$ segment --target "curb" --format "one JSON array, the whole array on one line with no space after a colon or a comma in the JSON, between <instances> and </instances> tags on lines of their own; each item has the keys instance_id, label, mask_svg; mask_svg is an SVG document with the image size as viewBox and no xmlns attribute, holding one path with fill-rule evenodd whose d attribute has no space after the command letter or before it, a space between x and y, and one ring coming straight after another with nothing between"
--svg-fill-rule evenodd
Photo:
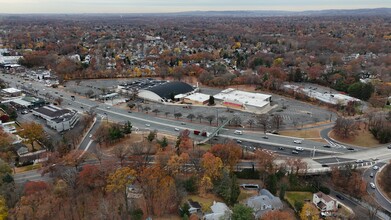
<instances>
[{"instance_id":1,"label":"curb","mask_svg":"<svg viewBox=\"0 0 391 220\"><path fill-rule=\"evenodd\" d=\"M95 116L93 120L93 122L90 127L85 133L82 139L76 148L77 150L79 149L82 142L83 142L87 135L92 129L96 122L97 121L96 116Z\"/></svg>"},{"instance_id":2,"label":"curb","mask_svg":"<svg viewBox=\"0 0 391 220\"><path fill-rule=\"evenodd\" d=\"M382 191L383 190L379 187L377 187L378 185L377 177L380 172L381 174L382 169L388 165L390 164L386 164L382 166L376 174L374 178L375 178L375 183L376 187L378 190L378 191L382 197L390 203L391 203L391 200L386 196L384 194Z\"/></svg>"}]
</instances>

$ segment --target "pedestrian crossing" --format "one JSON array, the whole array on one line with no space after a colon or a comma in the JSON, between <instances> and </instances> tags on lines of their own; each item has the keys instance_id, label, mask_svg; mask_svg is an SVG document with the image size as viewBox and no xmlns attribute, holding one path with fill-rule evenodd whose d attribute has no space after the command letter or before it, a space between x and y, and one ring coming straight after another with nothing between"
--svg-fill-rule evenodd
<instances>
[{"instance_id":1,"label":"pedestrian crossing","mask_svg":"<svg viewBox=\"0 0 391 220\"><path fill-rule=\"evenodd\" d=\"M328 139L324 139L327 143L328 141L328 143L331 147L338 148L347 148L347 147L341 144L340 144Z\"/></svg>"}]
</instances>

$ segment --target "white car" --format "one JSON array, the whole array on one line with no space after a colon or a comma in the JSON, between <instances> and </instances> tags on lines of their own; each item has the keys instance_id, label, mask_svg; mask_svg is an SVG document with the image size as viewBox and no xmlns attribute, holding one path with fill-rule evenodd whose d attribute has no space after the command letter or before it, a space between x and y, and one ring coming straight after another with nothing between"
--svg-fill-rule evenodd
<instances>
[{"instance_id":1,"label":"white car","mask_svg":"<svg viewBox=\"0 0 391 220\"><path fill-rule=\"evenodd\" d=\"M373 166L373 170L378 170L380 168L377 166Z\"/></svg>"},{"instance_id":2,"label":"white car","mask_svg":"<svg viewBox=\"0 0 391 220\"><path fill-rule=\"evenodd\" d=\"M371 181L370 186L373 190L374 189L376 188L374 183L372 182Z\"/></svg>"},{"instance_id":3,"label":"white car","mask_svg":"<svg viewBox=\"0 0 391 220\"><path fill-rule=\"evenodd\" d=\"M300 140L294 140L293 143L297 144L301 144L303 142Z\"/></svg>"},{"instance_id":4,"label":"white car","mask_svg":"<svg viewBox=\"0 0 391 220\"><path fill-rule=\"evenodd\" d=\"M175 131L179 131L179 128L174 128Z\"/></svg>"},{"instance_id":5,"label":"white car","mask_svg":"<svg viewBox=\"0 0 391 220\"><path fill-rule=\"evenodd\" d=\"M364 161L360 159L359 159L354 162L358 163L363 163Z\"/></svg>"},{"instance_id":6,"label":"white car","mask_svg":"<svg viewBox=\"0 0 391 220\"><path fill-rule=\"evenodd\" d=\"M236 140L237 143L242 143L242 141L240 140Z\"/></svg>"},{"instance_id":7,"label":"white car","mask_svg":"<svg viewBox=\"0 0 391 220\"><path fill-rule=\"evenodd\" d=\"M92 138L94 136L91 134L90 133L89 138Z\"/></svg>"},{"instance_id":8,"label":"white car","mask_svg":"<svg viewBox=\"0 0 391 220\"><path fill-rule=\"evenodd\" d=\"M145 124L146 127L150 127L150 124Z\"/></svg>"},{"instance_id":9,"label":"white car","mask_svg":"<svg viewBox=\"0 0 391 220\"><path fill-rule=\"evenodd\" d=\"M243 132L239 130L235 130L234 133L234 134L241 135L243 134Z\"/></svg>"},{"instance_id":10,"label":"white car","mask_svg":"<svg viewBox=\"0 0 391 220\"><path fill-rule=\"evenodd\" d=\"M112 107L108 106L105 108L109 109Z\"/></svg>"}]
</instances>

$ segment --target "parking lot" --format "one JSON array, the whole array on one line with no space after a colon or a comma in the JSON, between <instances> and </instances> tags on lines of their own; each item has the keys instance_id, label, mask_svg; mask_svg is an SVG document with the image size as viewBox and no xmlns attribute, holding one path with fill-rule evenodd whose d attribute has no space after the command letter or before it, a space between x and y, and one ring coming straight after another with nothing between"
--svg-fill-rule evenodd
<instances>
[{"instance_id":1,"label":"parking lot","mask_svg":"<svg viewBox=\"0 0 391 220\"><path fill-rule=\"evenodd\" d=\"M269 113L270 115L277 114L282 115L284 127L297 127L318 122L336 118L335 114L325 109L292 99L273 94L271 105L276 106ZM160 84L165 82L160 80L150 79L103 79L101 80L93 80L73 81L67 82L65 90L78 94L83 95L88 91L91 90L97 95L113 91L117 88L119 84L129 89L132 88L141 89ZM255 119L256 115L252 113L244 112L223 107L219 108L215 107L201 106L196 106L194 105L190 108L185 108L181 105L169 105L158 103L148 102L143 104L143 108L148 106L151 112L152 110L159 109L158 116L165 117L165 116L172 117L176 113L180 112L182 116L181 118L186 120L186 118L189 114L206 116L213 115L217 118L222 116L229 117L234 114L240 117L243 125L246 126L249 119ZM220 92L222 89L210 88L200 88L200 92L210 95L214 95ZM124 100L124 97L120 97L118 101L109 101L112 103L119 103ZM216 123L215 119L212 123Z\"/></svg>"}]
</instances>

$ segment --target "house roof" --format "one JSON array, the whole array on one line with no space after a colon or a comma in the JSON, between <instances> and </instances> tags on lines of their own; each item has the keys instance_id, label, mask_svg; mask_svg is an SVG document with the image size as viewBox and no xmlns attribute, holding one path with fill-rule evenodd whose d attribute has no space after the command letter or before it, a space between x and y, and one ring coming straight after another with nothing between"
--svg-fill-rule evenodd
<instances>
[{"instance_id":1,"label":"house roof","mask_svg":"<svg viewBox=\"0 0 391 220\"><path fill-rule=\"evenodd\" d=\"M317 198L322 198L324 201L328 203L328 202L333 201L334 201L331 197L321 192L319 192L315 194L319 197Z\"/></svg>"},{"instance_id":2,"label":"house roof","mask_svg":"<svg viewBox=\"0 0 391 220\"><path fill-rule=\"evenodd\" d=\"M200 209L202 208L200 204L197 202L190 199L188 201L189 205L193 208Z\"/></svg>"},{"instance_id":3,"label":"house roof","mask_svg":"<svg viewBox=\"0 0 391 220\"><path fill-rule=\"evenodd\" d=\"M186 83L182 82L176 82L169 82L149 88L145 89L152 92L153 92L158 95L162 98L170 99L173 93L174 96L180 94L185 94L194 91L194 88L190 85Z\"/></svg>"},{"instance_id":4,"label":"house roof","mask_svg":"<svg viewBox=\"0 0 391 220\"><path fill-rule=\"evenodd\" d=\"M71 111L67 109L62 109L52 105L48 105L50 106L46 106L33 110L43 115L47 116L51 118L58 117L64 115L68 113L71 113Z\"/></svg>"},{"instance_id":5,"label":"house roof","mask_svg":"<svg viewBox=\"0 0 391 220\"><path fill-rule=\"evenodd\" d=\"M326 204L321 201L317 203L317 206L322 210L325 206L326 208Z\"/></svg>"},{"instance_id":6,"label":"house roof","mask_svg":"<svg viewBox=\"0 0 391 220\"><path fill-rule=\"evenodd\" d=\"M213 202L215 203L211 206L211 211L212 209L213 213L225 213L226 211L230 211L230 210L226 204L225 203L217 202Z\"/></svg>"}]
</instances>

